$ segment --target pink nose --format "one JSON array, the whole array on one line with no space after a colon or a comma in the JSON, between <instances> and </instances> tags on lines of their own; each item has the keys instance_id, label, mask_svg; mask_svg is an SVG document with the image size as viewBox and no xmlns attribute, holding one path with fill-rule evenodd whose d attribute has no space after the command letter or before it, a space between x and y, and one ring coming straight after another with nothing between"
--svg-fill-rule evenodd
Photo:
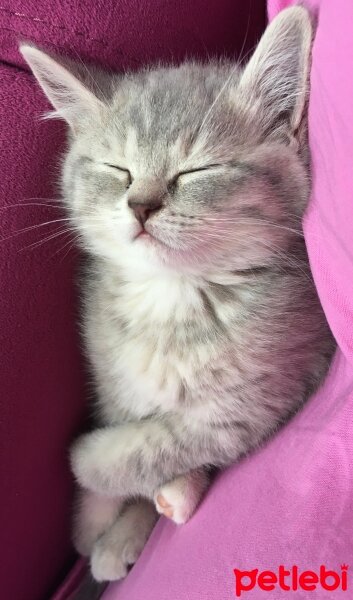
<instances>
[{"instance_id":1,"label":"pink nose","mask_svg":"<svg viewBox=\"0 0 353 600\"><path fill-rule=\"evenodd\" d=\"M133 212L137 220L143 225L153 213L157 212L162 206L162 202L158 199L154 200L150 200L146 202L142 202L132 198L128 200L128 205Z\"/></svg>"}]
</instances>

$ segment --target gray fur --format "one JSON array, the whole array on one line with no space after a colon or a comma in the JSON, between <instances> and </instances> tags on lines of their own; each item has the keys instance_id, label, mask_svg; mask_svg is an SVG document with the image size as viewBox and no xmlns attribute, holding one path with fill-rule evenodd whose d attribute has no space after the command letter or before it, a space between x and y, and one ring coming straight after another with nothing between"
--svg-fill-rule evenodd
<instances>
[{"instance_id":1,"label":"gray fur","mask_svg":"<svg viewBox=\"0 0 353 600\"><path fill-rule=\"evenodd\" d=\"M285 10L269 28L245 71L230 63L186 63L178 67L162 67L122 76L99 74L99 86L85 75L85 87L73 84L52 59L30 47L22 50L56 109L56 114L67 119L72 129L70 146L63 170L63 189L66 206L92 262L84 288L83 332L97 387L97 412L100 428L78 439L71 453L73 471L80 486L98 495L127 499L140 495L153 499L157 489L178 477L209 466L225 467L264 441L298 409L319 384L327 371L334 345L311 278L301 226L309 192L305 110L312 29L307 11L299 7ZM127 204L133 198L143 203L156 198L164 205L149 218L145 226L151 237L135 237L142 228ZM98 579L111 576L111 565L104 570L104 540L113 537L108 525L113 512L98 528L100 563L92 559L93 572ZM126 570L120 559L116 577ZM99 551L92 541L93 557ZM114 548L122 544L114 538Z\"/></svg>"}]
</instances>

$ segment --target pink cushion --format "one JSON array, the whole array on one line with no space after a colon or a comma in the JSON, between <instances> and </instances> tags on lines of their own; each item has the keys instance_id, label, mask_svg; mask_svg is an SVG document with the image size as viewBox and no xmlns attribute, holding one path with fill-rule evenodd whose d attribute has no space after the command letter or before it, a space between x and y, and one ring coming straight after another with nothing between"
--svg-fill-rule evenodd
<instances>
[{"instance_id":1,"label":"pink cushion","mask_svg":"<svg viewBox=\"0 0 353 600\"><path fill-rule=\"evenodd\" d=\"M318 570L321 564L340 573L340 565L352 561L353 484L353 178L352 174L353 138L353 5L351 0L322 0L311 4L319 9L319 24L313 54L310 108L310 137L313 161L313 191L305 222L305 233L316 284L330 324L340 346L326 382L298 416L262 449L220 475L197 513L188 524L178 527L162 518L157 525L141 558L125 580L108 587L103 600L195 600L230 599L234 597L233 568L278 570L279 565ZM331 593L320 590L316 593L298 592L297 598L349 598L350 594L339 590ZM262 600L266 594L257 587L242 596L251 600ZM270 18L291 2L269 2ZM281 589L270 593L271 600L287 596Z\"/></svg>"}]
</instances>

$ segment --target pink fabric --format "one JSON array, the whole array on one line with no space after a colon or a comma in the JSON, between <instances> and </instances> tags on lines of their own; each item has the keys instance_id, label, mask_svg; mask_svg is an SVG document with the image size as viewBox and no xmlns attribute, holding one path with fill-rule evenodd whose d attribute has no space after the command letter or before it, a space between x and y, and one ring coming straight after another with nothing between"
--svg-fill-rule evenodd
<instances>
[{"instance_id":1,"label":"pink fabric","mask_svg":"<svg viewBox=\"0 0 353 600\"><path fill-rule=\"evenodd\" d=\"M311 4L319 11L319 23L313 54L309 118L313 166L313 192L305 223L305 232L312 268L322 303L339 346L330 374L322 388L295 419L260 451L220 475L197 513L187 525L178 527L162 518L157 525L141 558L124 582L110 585L103 600L197 600L234 599L233 568L278 570L279 565L298 565L301 570L317 570L321 564L340 573L341 563L352 563L353 547L353 270L353 182L352 171L353 141L353 5L351 0L322 0ZM276 590L270 592L271 600L289 597L305 600L309 598L353 598L353 582L349 576L348 592L299 591L291 594ZM251 600L262 600L267 594L256 588L241 597ZM269 2L270 17L291 2Z\"/></svg>"},{"instance_id":2,"label":"pink fabric","mask_svg":"<svg viewBox=\"0 0 353 600\"><path fill-rule=\"evenodd\" d=\"M353 59L353 4L348 0L323 1L313 0L309 4L319 16L318 29L313 52L313 62L311 75L310 124L310 140L313 158L313 190L311 202L305 221L305 230L312 268L320 297L333 332L348 360L353 360L353 329L352 325L353 309L353 243L352 177L353 129L352 122L353 80L349 72ZM293 2L273 0L269 5L270 17Z\"/></svg>"},{"instance_id":3,"label":"pink fabric","mask_svg":"<svg viewBox=\"0 0 353 600\"><path fill-rule=\"evenodd\" d=\"M76 291L72 282L76 261L75 252L69 252L69 237L56 237L37 247L27 247L58 231L60 223L19 234L19 229L64 216L46 200L59 197L56 185L58 160L64 146L64 126L57 122L39 122L39 116L50 108L18 52L18 40L29 40L49 49L119 70L134 67L161 59L178 61L187 55L205 57L212 55L238 56L241 50L244 55L254 44L265 24L265 3L235 0L156 0L152 2L137 0L45 0L2 0L0 4L0 263L0 467L1 494L0 505L1 598L8 600L47 600L65 575L75 558L70 539L72 484L67 458L67 447L82 425L86 408L76 320Z\"/></svg>"}]
</instances>

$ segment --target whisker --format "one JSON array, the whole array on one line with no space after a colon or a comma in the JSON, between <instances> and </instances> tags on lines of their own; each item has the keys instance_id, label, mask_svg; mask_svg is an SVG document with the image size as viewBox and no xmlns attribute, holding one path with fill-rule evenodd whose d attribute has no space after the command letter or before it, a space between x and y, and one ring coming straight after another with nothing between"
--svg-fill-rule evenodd
<instances>
[{"instance_id":1,"label":"whisker","mask_svg":"<svg viewBox=\"0 0 353 600\"><path fill-rule=\"evenodd\" d=\"M63 250L67 247L67 245L71 243L71 248L73 243L72 234L74 232L70 231L65 232L69 235L69 239L64 243L64 245L53 253L48 260L51 260L56 256Z\"/></svg>"},{"instance_id":2,"label":"whisker","mask_svg":"<svg viewBox=\"0 0 353 600\"><path fill-rule=\"evenodd\" d=\"M250 3L246 30L241 49L238 56L238 64L240 65L244 62L245 58L245 57L242 56L248 37L249 33L250 24L252 8L252 0ZM250 50L247 54L249 54Z\"/></svg>"},{"instance_id":3,"label":"whisker","mask_svg":"<svg viewBox=\"0 0 353 600\"><path fill-rule=\"evenodd\" d=\"M71 217L65 217L58 219L54 219L37 224L32 225L18 230L11 235L4 238L0 238L0 243L14 238L21 234L29 232L38 229L42 227L51 225L57 223L62 223L67 222L72 224L72 230L77 230L78 227L87 229L92 224L96 224L102 221L96 215L88 217L91 222L90 224L84 223L86 224L80 224L80 226L76 225Z\"/></svg>"},{"instance_id":4,"label":"whisker","mask_svg":"<svg viewBox=\"0 0 353 600\"><path fill-rule=\"evenodd\" d=\"M99 85L97 81L93 76L93 75L84 62L79 54L74 50L74 51L78 60L81 64L88 76L91 80L93 84L101 94L102 98L106 103L108 99L103 91Z\"/></svg>"},{"instance_id":5,"label":"whisker","mask_svg":"<svg viewBox=\"0 0 353 600\"><path fill-rule=\"evenodd\" d=\"M4 238L0 238L0 242L3 242L14 238L23 233L25 233L39 228L54 223L70 221L72 220L68 218L64 218L62 219L57 219L39 224L37 224L18 230L13 234Z\"/></svg>"},{"instance_id":6,"label":"whisker","mask_svg":"<svg viewBox=\"0 0 353 600\"><path fill-rule=\"evenodd\" d=\"M284 230L295 234L301 237L305 237L302 231L286 226L265 221L250 219L246 220L246 219L216 219L209 218L211 219L207 219L207 222L212 222L216 224L221 223L229 224L234 225L252 225L267 226ZM225 229L221 231L224 233L230 230Z\"/></svg>"},{"instance_id":7,"label":"whisker","mask_svg":"<svg viewBox=\"0 0 353 600\"><path fill-rule=\"evenodd\" d=\"M43 239L18 250L18 252L21 252L28 249L35 248L57 237L66 233L69 233L67 229L65 229L65 230L57 232Z\"/></svg>"},{"instance_id":8,"label":"whisker","mask_svg":"<svg viewBox=\"0 0 353 600\"><path fill-rule=\"evenodd\" d=\"M55 205L56 204L38 203L34 203L30 202L32 203L22 203L14 204L3 206L0 207L0 211L2 210L6 210L10 208L26 207L39 206L41 207L56 208L63 210L64 210L65 207L61 204Z\"/></svg>"},{"instance_id":9,"label":"whisker","mask_svg":"<svg viewBox=\"0 0 353 600\"><path fill-rule=\"evenodd\" d=\"M61 252L69 245L69 247L67 251L61 259L60 263L62 263L67 256L77 243L80 238L79 234L77 237L76 235L73 239L69 239L68 242L66 242L62 248L61 248L55 253L54 254L52 258Z\"/></svg>"}]
</instances>

